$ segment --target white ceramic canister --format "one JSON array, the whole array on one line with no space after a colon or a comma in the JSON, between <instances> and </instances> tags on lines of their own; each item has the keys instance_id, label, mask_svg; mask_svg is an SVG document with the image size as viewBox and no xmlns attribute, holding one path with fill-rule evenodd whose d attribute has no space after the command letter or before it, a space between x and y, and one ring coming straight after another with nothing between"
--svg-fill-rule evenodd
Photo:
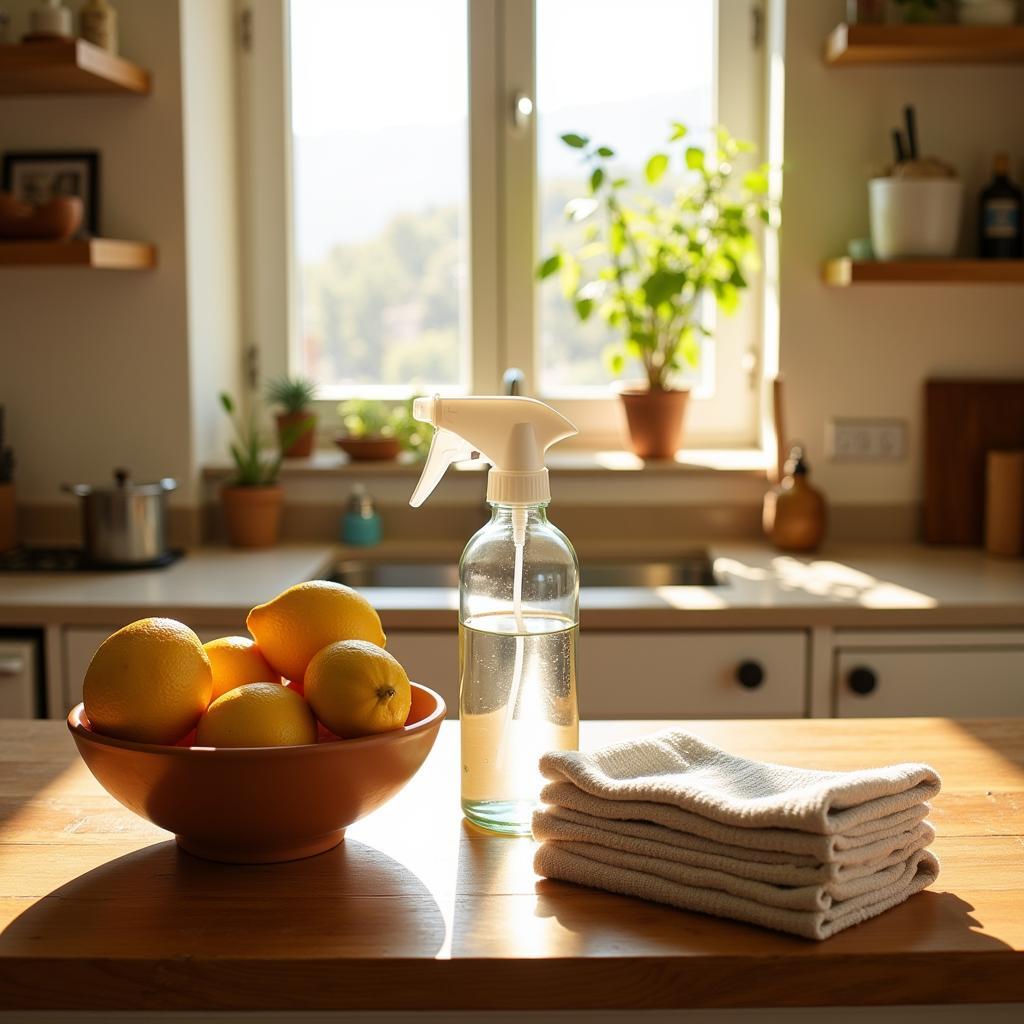
<instances>
[{"instance_id":1,"label":"white ceramic canister","mask_svg":"<svg viewBox=\"0 0 1024 1024\"><path fill-rule=\"evenodd\" d=\"M874 178L869 182L870 242L878 260L932 257L951 257L956 253L962 217L963 185L957 178L885 178Z\"/></svg>"}]
</instances>

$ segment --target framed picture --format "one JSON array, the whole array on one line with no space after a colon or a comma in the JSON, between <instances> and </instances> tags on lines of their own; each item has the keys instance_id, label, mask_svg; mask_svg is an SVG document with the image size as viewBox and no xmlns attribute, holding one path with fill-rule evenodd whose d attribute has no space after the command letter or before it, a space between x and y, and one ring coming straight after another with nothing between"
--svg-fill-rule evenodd
<instances>
[{"instance_id":1,"label":"framed picture","mask_svg":"<svg viewBox=\"0 0 1024 1024\"><path fill-rule=\"evenodd\" d=\"M35 205L42 205L55 195L77 195L83 200L84 210L83 225L76 237L82 238L99 234L99 153L95 151L78 152L9 152L4 155L2 169L3 190L12 194L20 201Z\"/></svg>"}]
</instances>

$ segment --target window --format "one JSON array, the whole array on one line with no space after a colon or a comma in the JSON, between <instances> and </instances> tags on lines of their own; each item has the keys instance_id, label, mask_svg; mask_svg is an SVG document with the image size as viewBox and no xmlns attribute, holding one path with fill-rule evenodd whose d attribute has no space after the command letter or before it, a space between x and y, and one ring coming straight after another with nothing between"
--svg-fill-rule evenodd
<instances>
[{"instance_id":1,"label":"window","mask_svg":"<svg viewBox=\"0 0 1024 1024\"><path fill-rule=\"evenodd\" d=\"M583 188L584 170L558 136L577 131L615 146L623 175L639 178L645 158L666 140L672 120L683 120L698 137L722 122L737 136L760 141L761 58L751 40L751 16L757 0L252 0L252 46L243 63L243 143L247 169L249 324L264 375L288 371L315 377L325 401L357 395L400 398L414 390L489 393L500 389L503 370L514 365L525 371L526 391L550 401L576 420L593 446L619 444L614 398L601 353L616 336L596 318L580 325L554 279L538 283L533 272L541 255L570 236L563 205ZM688 419L688 444L699 446L751 444L757 437L760 308L756 281L735 318L706 316L715 338L704 343Z\"/></svg>"}]
</instances>

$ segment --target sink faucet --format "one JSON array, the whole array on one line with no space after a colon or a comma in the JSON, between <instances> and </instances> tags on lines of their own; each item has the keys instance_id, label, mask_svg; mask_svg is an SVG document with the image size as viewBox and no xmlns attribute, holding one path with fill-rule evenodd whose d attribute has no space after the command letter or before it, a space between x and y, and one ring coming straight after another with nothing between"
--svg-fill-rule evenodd
<instances>
[{"instance_id":1,"label":"sink faucet","mask_svg":"<svg viewBox=\"0 0 1024 1024\"><path fill-rule=\"evenodd\" d=\"M514 367L510 367L504 372L502 382L503 395L512 396L516 396L521 394L525 375L521 369Z\"/></svg>"}]
</instances>

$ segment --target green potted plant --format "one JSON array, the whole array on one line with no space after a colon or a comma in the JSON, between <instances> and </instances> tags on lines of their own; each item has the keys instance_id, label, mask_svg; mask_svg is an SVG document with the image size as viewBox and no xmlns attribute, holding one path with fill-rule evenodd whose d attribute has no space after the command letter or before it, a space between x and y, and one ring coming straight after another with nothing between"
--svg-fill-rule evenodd
<instances>
[{"instance_id":1,"label":"green potted plant","mask_svg":"<svg viewBox=\"0 0 1024 1024\"><path fill-rule=\"evenodd\" d=\"M713 152L684 142L687 127L675 122L666 151L654 153L645 164L645 181L657 194L631 191L629 179L613 173L614 150L575 133L561 136L564 144L580 152L588 171L589 195L569 201L565 213L570 222L583 222L602 210L604 217L584 226L578 246L559 248L540 263L537 273L541 280L559 272L564 291L581 322L596 314L622 336L605 354L609 369L617 377L633 366L643 369L644 381L619 387L634 451L643 458L671 458L680 446L688 389L678 383L682 372L699 364L700 336L708 334L701 317L702 303L712 298L725 313L734 312L758 254L753 229L758 218L768 221L767 174L763 166L740 175L737 165L754 148L718 128ZM679 149L680 182L667 189L673 148Z\"/></svg>"},{"instance_id":2,"label":"green potted plant","mask_svg":"<svg viewBox=\"0 0 1024 1024\"><path fill-rule=\"evenodd\" d=\"M335 439L335 443L354 461L390 460L396 458L401 451L410 452L415 459L424 457L429 447L432 431L429 425L420 422L412 416L413 397L396 406L377 400L349 400L338 406L346 432Z\"/></svg>"},{"instance_id":3,"label":"green potted plant","mask_svg":"<svg viewBox=\"0 0 1024 1024\"><path fill-rule=\"evenodd\" d=\"M276 453L271 454L264 434L259 425L256 413L252 411L246 416L239 411L230 395L222 392L220 396L221 405L231 420L235 436L229 446L236 473L221 491L227 537L230 543L240 547L264 547L273 545L279 537L283 500L283 490L277 480L286 444ZM286 443L294 439L285 436Z\"/></svg>"},{"instance_id":4,"label":"green potted plant","mask_svg":"<svg viewBox=\"0 0 1024 1024\"><path fill-rule=\"evenodd\" d=\"M268 401L279 408L276 417L279 444L284 458L310 457L314 447L316 417L310 407L315 397L316 383L308 378L285 376L268 381L266 392ZM285 443L286 438L291 438L290 444Z\"/></svg>"},{"instance_id":5,"label":"green potted plant","mask_svg":"<svg viewBox=\"0 0 1024 1024\"><path fill-rule=\"evenodd\" d=\"M13 482L14 460L13 450L5 444L5 407L0 405L0 551L6 551L16 546L17 542L15 488Z\"/></svg>"}]
</instances>

